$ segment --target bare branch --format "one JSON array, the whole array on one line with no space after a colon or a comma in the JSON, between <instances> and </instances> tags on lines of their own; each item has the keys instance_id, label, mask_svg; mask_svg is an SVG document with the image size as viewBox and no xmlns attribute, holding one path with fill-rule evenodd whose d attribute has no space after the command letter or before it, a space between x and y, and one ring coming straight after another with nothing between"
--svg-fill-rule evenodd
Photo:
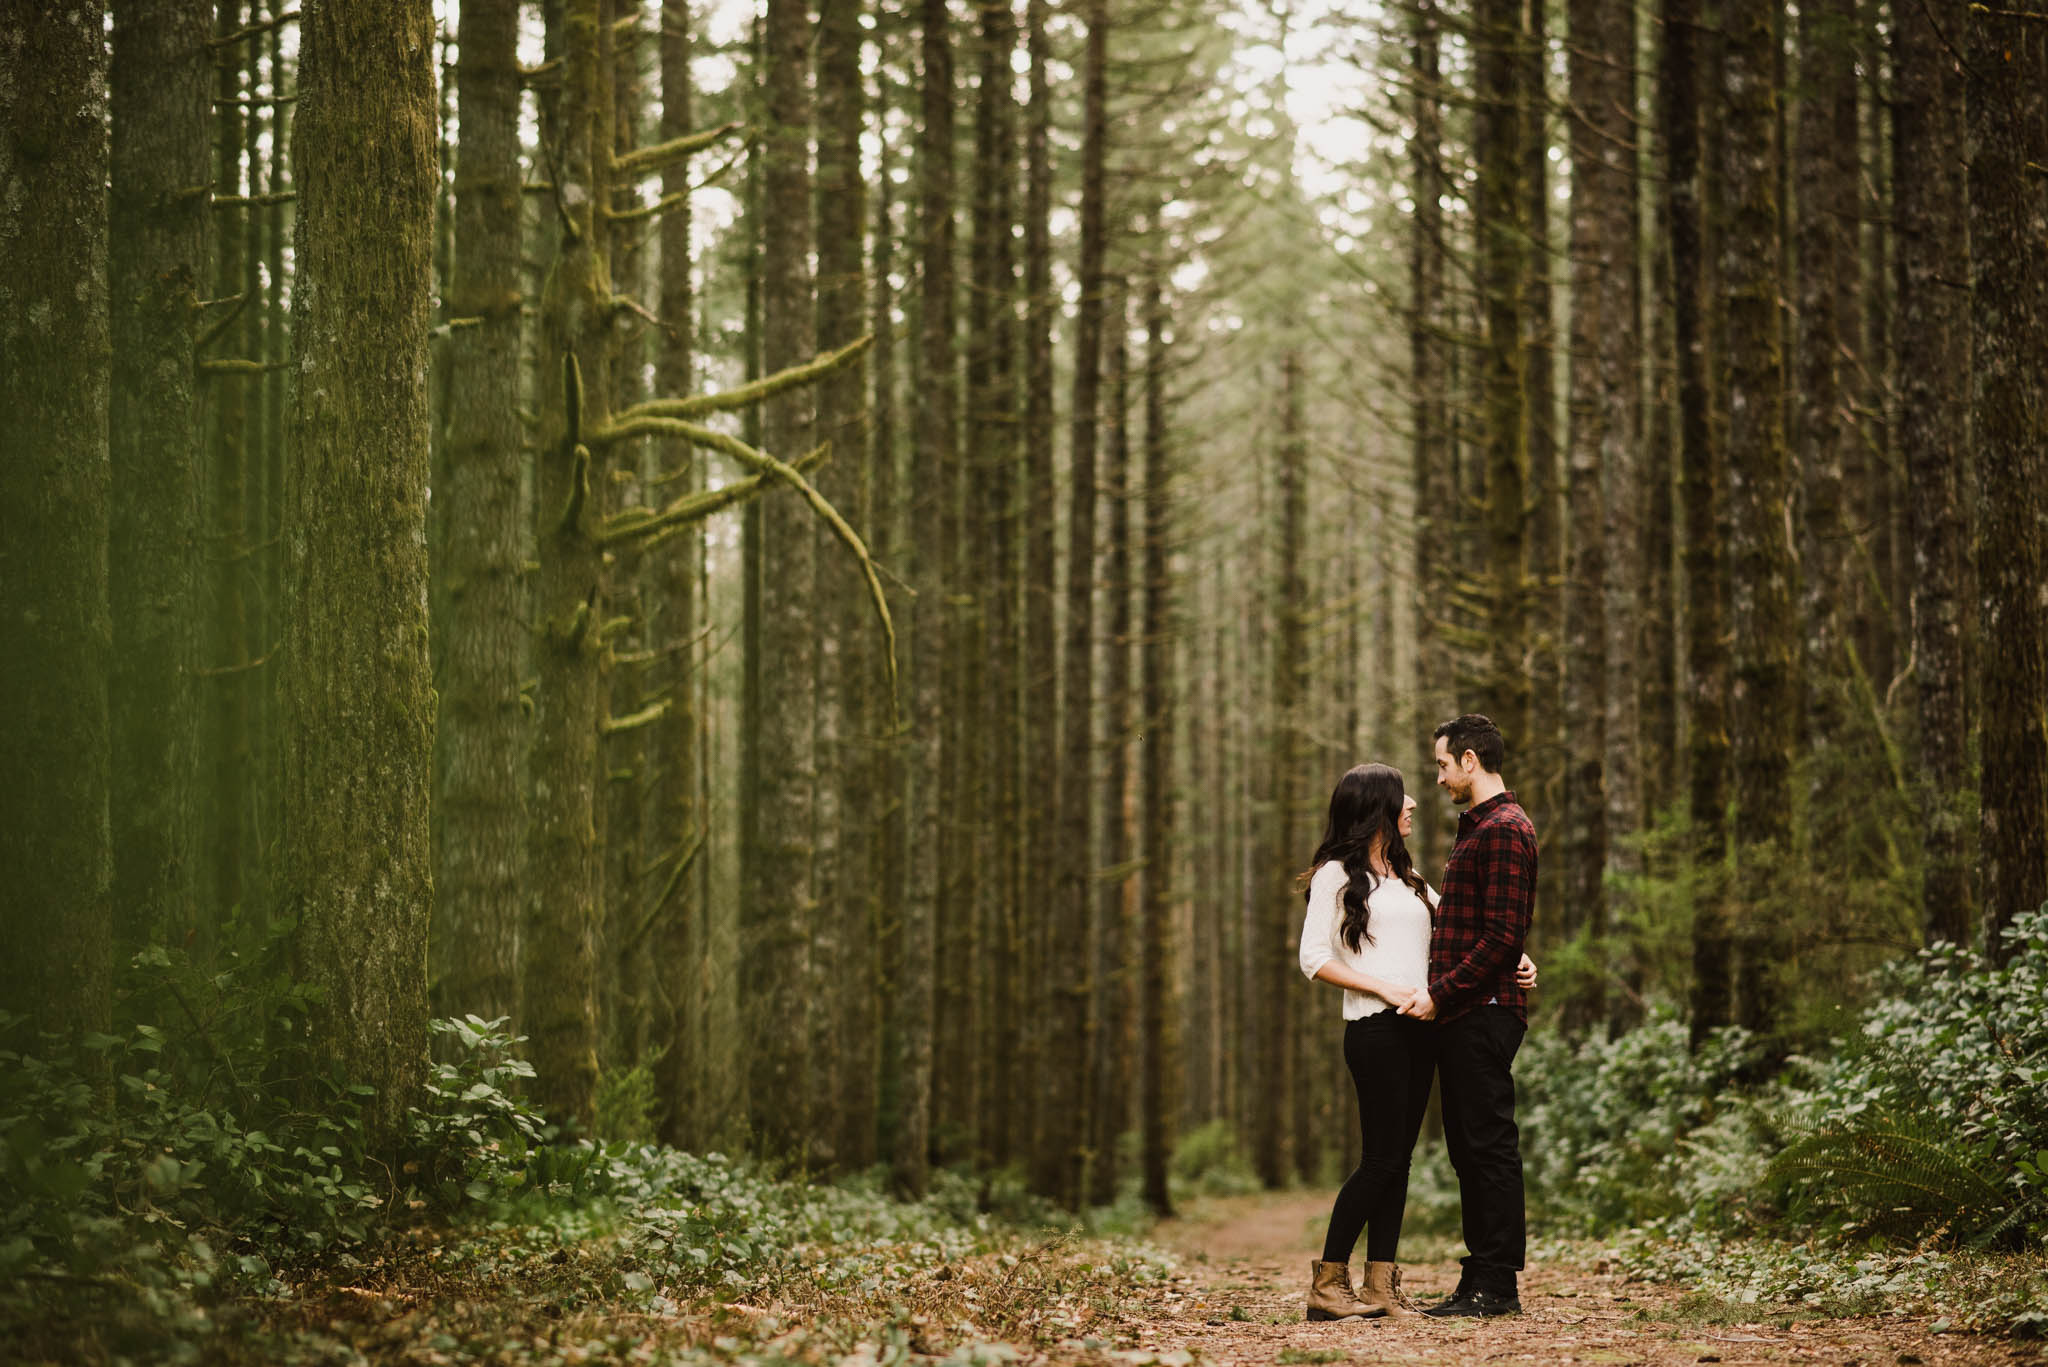
<instances>
[{"instance_id":1,"label":"bare branch","mask_svg":"<svg viewBox=\"0 0 2048 1367\"><path fill-rule=\"evenodd\" d=\"M288 23L297 21L301 16L298 10L290 10L264 21L241 28L208 40L208 47L219 48L229 46L244 39L264 33Z\"/></svg>"}]
</instances>

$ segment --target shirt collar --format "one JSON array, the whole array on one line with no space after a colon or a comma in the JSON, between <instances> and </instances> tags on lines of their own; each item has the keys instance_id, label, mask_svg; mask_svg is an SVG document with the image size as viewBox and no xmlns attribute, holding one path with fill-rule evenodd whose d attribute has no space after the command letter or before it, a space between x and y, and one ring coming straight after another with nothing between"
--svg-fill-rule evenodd
<instances>
[{"instance_id":1,"label":"shirt collar","mask_svg":"<svg viewBox=\"0 0 2048 1367\"><path fill-rule=\"evenodd\" d=\"M1460 825L1461 831L1479 823L1488 815L1508 805L1516 804L1517 800L1513 790L1504 790L1503 792L1472 807L1460 816Z\"/></svg>"}]
</instances>

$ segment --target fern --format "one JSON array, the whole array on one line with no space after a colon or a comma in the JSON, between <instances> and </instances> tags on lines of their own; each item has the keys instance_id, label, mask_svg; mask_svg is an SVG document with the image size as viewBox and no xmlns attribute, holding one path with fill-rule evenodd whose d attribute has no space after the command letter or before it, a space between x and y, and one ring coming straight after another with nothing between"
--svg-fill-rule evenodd
<instances>
[{"instance_id":1,"label":"fern","mask_svg":"<svg viewBox=\"0 0 2048 1367\"><path fill-rule=\"evenodd\" d=\"M1837 1207L1861 1226L1906 1234L1945 1230L1956 1235L1996 1237L2014 1228L2016 1197L1988 1168L1988 1156L1980 1146L1914 1125L1896 1116L1885 1116L1869 1126L1847 1130L1823 1130L1798 1139L1772 1160L1768 1175L1779 1186L1816 1203Z\"/></svg>"}]
</instances>

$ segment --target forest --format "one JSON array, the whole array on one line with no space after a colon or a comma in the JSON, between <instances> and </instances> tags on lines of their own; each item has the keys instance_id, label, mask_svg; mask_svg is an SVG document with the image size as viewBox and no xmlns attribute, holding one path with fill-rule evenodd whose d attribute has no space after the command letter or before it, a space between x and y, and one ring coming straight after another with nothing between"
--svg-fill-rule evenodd
<instances>
[{"instance_id":1,"label":"forest","mask_svg":"<svg viewBox=\"0 0 2048 1367\"><path fill-rule=\"evenodd\" d=\"M658 1362L713 1367L1333 1362L1358 1353L1631 1361L2038 1361L2048 1311L2048 0L212 0L0 2L0 1330L0 1362ZM1528 951L1541 970L1516 1071L1532 1248L1522 1316L1470 1330L1301 1324L1299 1264L1361 1144L1335 992L1297 972L1304 890L1332 784L1355 763L1393 764L1415 801L1415 867L1438 882L1458 829L1431 755L1433 727L1469 711L1493 717L1542 851ZM1432 1108L1408 1188L1410 1282L1430 1296L1458 1277L1459 1193Z\"/></svg>"}]
</instances>

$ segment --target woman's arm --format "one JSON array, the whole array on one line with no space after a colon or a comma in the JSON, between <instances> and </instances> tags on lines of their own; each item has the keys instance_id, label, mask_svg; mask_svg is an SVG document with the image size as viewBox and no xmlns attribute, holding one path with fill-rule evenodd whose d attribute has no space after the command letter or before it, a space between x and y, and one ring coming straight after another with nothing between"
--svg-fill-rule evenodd
<instances>
[{"instance_id":1,"label":"woman's arm","mask_svg":"<svg viewBox=\"0 0 2048 1367\"><path fill-rule=\"evenodd\" d=\"M1397 1010L1405 1006L1416 993L1417 989L1357 971L1332 958L1320 966L1313 976L1316 980L1327 982L1347 989L1380 997Z\"/></svg>"}]
</instances>

